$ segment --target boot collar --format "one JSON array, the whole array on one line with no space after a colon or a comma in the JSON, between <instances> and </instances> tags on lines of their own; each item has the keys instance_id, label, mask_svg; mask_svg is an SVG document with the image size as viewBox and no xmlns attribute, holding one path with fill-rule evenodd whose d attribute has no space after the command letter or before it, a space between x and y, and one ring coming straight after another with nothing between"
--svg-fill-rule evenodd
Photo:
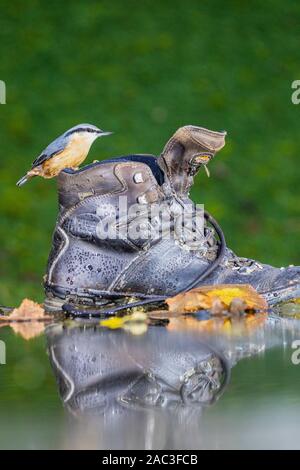
<instances>
[{"instance_id":1,"label":"boot collar","mask_svg":"<svg viewBox=\"0 0 300 470\"><path fill-rule=\"evenodd\" d=\"M218 132L212 131L204 128L188 125L178 129L165 146L161 155L158 159L158 163L164 171L170 183L171 189L176 193L180 195L188 193L190 187L193 183L193 177L197 172L201 166L209 162L212 157L225 145L226 131Z\"/></svg>"},{"instance_id":2,"label":"boot collar","mask_svg":"<svg viewBox=\"0 0 300 470\"><path fill-rule=\"evenodd\" d=\"M64 169L62 172L68 175L78 175L89 170L99 166L113 163L136 162L146 164L151 170L159 185L161 186L164 181L164 173L158 164L156 156L148 154L130 154L132 155L112 157L114 158L101 161L97 161L83 167L78 170L73 170L69 168Z\"/></svg>"},{"instance_id":3,"label":"boot collar","mask_svg":"<svg viewBox=\"0 0 300 470\"><path fill-rule=\"evenodd\" d=\"M145 204L156 201L162 194L160 187L163 183L164 179L164 175L162 170L157 163L157 158L151 155L129 155L93 163L78 170L66 169L59 174L57 179L58 183L59 201L62 208L66 209L91 196L109 194L128 193L128 202Z\"/></svg>"}]
</instances>

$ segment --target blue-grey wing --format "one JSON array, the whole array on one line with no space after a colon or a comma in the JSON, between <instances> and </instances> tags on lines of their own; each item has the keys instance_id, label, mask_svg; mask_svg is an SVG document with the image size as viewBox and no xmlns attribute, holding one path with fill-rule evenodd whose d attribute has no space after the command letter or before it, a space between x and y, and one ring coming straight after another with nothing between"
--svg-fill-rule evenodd
<instances>
[{"instance_id":1,"label":"blue-grey wing","mask_svg":"<svg viewBox=\"0 0 300 470\"><path fill-rule=\"evenodd\" d=\"M58 154L64 150L67 144L68 139L65 136L61 136L47 146L42 152L34 161L31 168L32 169L40 165L53 156L57 154Z\"/></svg>"}]
</instances>

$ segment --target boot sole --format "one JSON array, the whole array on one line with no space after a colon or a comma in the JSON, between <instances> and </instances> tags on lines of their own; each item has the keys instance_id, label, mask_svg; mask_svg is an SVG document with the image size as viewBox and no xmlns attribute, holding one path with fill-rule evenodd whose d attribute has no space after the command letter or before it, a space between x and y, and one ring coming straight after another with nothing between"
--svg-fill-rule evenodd
<instances>
[{"instance_id":1,"label":"boot sole","mask_svg":"<svg viewBox=\"0 0 300 470\"><path fill-rule=\"evenodd\" d=\"M142 300L154 300L152 301L161 300L162 296L156 295L148 295L140 293L130 292L111 292L113 291L83 290L78 289L76 292L71 293L66 291L63 288L57 287L46 288L46 296L43 305L46 312L51 313L58 313L63 311L62 306L68 303L75 305L74 306L96 308L100 309L109 303L113 303L126 298L131 299L136 298Z\"/></svg>"},{"instance_id":2,"label":"boot sole","mask_svg":"<svg viewBox=\"0 0 300 470\"><path fill-rule=\"evenodd\" d=\"M122 293L98 291L88 292L78 292L72 295L70 293L63 295L62 289L60 289L60 296L56 296L53 291L45 298L43 306L46 312L51 313L58 313L63 311L62 306L69 302L74 303L74 305L91 306L89 307L99 308L103 307L107 301L113 302L114 298L115 300L129 297L127 298L152 299L154 303L156 299L162 296L149 296L139 293ZM271 290L266 292L259 292L265 299L270 306L272 306L296 298L300 298L300 283L298 283L287 287L279 288L275 290Z\"/></svg>"},{"instance_id":3,"label":"boot sole","mask_svg":"<svg viewBox=\"0 0 300 470\"><path fill-rule=\"evenodd\" d=\"M290 287L285 287L279 288L273 291L261 292L259 292L265 299L268 303L270 306L293 299L298 298L300 298L300 283L295 284L288 286Z\"/></svg>"},{"instance_id":4,"label":"boot sole","mask_svg":"<svg viewBox=\"0 0 300 470\"><path fill-rule=\"evenodd\" d=\"M57 297L50 298L46 297L43 304L44 310L48 313L57 313L62 312L62 307L66 300L61 299Z\"/></svg>"}]
</instances>

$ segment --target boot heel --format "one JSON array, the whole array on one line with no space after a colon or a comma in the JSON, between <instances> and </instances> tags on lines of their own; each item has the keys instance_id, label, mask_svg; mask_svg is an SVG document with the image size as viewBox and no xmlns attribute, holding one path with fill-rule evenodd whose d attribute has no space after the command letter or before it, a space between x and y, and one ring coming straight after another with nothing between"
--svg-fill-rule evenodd
<instances>
[{"instance_id":1,"label":"boot heel","mask_svg":"<svg viewBox=\"0 0 300 470\"><path fill-rule=\"evenodd\" d=\"M54 298L45 298L43 305L46 312L49 313L55 313L62 312L62 306L66 301L62 299L53 297Z\"/></svg>"}]
</instances>

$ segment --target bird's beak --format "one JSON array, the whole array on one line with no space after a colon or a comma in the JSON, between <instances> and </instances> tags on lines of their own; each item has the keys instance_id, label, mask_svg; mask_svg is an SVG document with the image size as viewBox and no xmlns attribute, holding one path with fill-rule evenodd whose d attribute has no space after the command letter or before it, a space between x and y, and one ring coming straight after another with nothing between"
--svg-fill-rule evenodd
<instances>
[{"instance_id":1,"label":"bird's beak","mask_svg":"<svg viewBox=\"0 0 300 470\"><path fill-rule=\"evenodd\" d=\"M113 132L107 131L108 132L98 131L99 136L107 136L113 134Z\"/></svg>"}]
</instances>

